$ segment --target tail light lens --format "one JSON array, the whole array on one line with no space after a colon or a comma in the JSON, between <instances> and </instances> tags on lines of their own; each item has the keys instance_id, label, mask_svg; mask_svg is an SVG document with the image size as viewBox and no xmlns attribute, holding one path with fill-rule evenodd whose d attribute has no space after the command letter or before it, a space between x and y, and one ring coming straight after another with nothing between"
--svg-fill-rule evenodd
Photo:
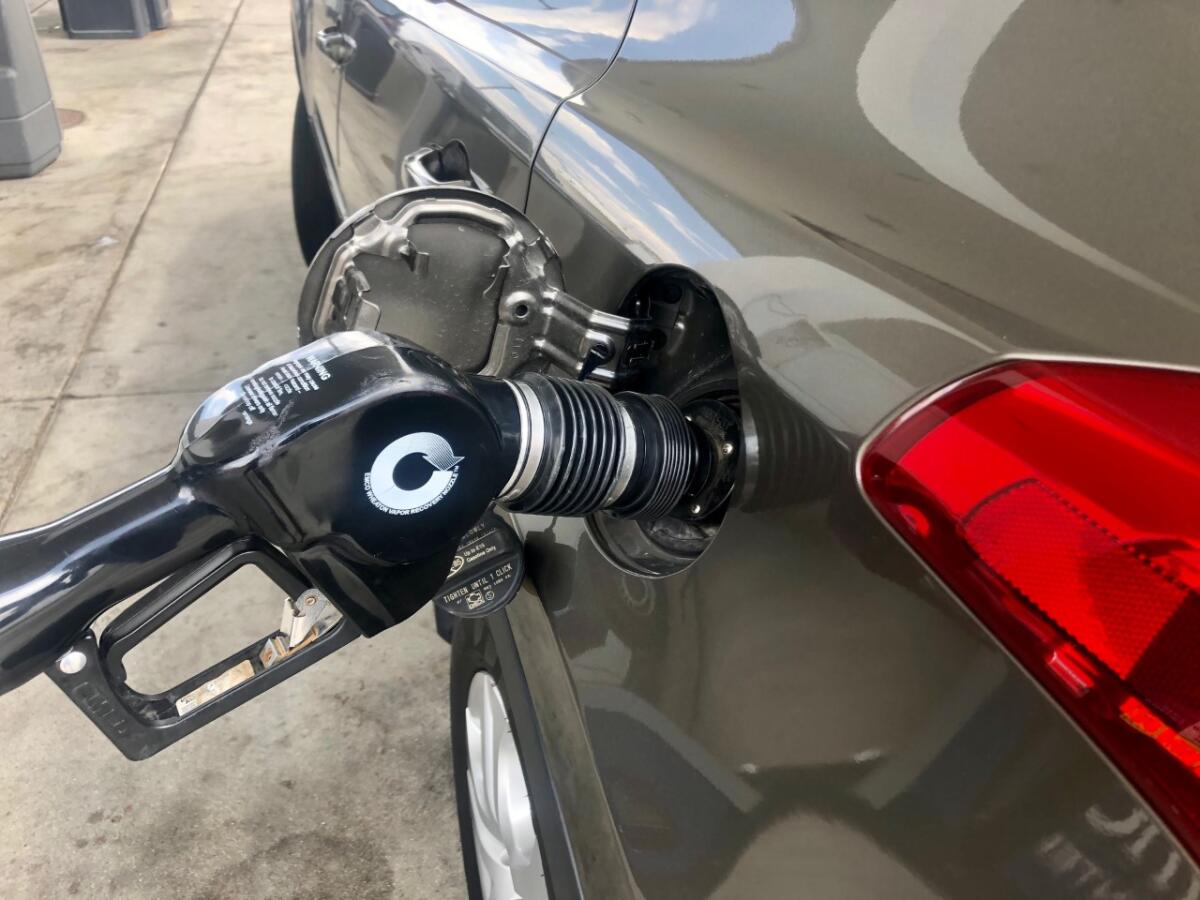
<instances>
[{"instance_id":1,"label":"tail light lens","mask_svg":"<svg viewBox=\"0 0 1200 900\"><path fill-rule=\"evenodd\" d=\"M993 368L952 385L893 422L866 450L861 464L865 493L889 522L1068 711L1146 795L1196 857L1200 853L1200 375L1158 369L1094 364L1019 362Z\"/></svg>"}]
</instances>

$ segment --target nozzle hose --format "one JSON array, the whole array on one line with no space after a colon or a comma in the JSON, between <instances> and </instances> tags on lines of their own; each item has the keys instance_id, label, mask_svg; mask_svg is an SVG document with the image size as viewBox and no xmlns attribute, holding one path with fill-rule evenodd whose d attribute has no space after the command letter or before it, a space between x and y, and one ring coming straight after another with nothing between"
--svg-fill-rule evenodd
<instances>
[{"instance_id":1,"label":"nozzle hose","mask_svg":"<svg viewBox=\"0 0 1200 900\"><path fill-rule=\"evenodd\" d=\"M665 397L630 393L613 395L592 384L533 374L507 382L517 397L522 437L515 469L498 502L514 511L546 515L580 516L604 509L619 517L648 520L663 517L681 501L700 466L702 445L679 409Z\"/></svg>"}]
</instances>

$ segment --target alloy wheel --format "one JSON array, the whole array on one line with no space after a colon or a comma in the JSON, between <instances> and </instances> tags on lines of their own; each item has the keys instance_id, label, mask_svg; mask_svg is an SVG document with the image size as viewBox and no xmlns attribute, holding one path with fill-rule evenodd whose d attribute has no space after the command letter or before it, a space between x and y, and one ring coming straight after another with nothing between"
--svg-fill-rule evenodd
<instances>
[{"instance_id":1,"label":"alloy wheel","mask_svg":"<svg viewBox=\"0 0 1200 900\"><path fill-rule=\"evenodd\" d=\"M476 853L483 900L549 900L528 790L500 687L488 672L475 672L470 686L465 714L468 757L468 782Z\"/></svg>"}]
</instances>

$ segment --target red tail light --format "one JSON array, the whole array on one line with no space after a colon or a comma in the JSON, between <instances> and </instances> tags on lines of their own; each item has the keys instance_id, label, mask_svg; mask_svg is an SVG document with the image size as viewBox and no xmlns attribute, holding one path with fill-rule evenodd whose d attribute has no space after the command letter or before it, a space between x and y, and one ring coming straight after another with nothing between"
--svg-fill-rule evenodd
<instances>
[{"instance_id":1,"label":"red tail light","mask_svg":"<svg viewBox=\"0 0 1200 900\"><path fill-rule=\"evenodd\" d=\"M1196 857L1200 850L1200 375L1166 370L1094 364L1021 362L1003 365L956 383L892 423L867 449L862 462L863 488L881 513L1061 703L1146 795Z\"/></svg>"}]
</instances>

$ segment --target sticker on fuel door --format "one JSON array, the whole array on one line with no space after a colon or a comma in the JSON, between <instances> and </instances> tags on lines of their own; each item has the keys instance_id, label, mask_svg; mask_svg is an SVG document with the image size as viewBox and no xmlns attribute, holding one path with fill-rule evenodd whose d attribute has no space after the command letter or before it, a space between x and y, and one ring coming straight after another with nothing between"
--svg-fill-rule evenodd
<instances>
[{"instance_id":1,"label":"sticker on fuel door","mask_svg":"<svg viewBox=\"0 0 1200 900\"><path fill-rule=\"evenodd\" d=\"M512 600L519 588L524 572L523 547L513 529L493 513L487 513L462 539L451 564L449 577L435 597L435 602L444 610L458 617L477 617L486 615L502 607Z\"/></svg>"}]
</instances>

